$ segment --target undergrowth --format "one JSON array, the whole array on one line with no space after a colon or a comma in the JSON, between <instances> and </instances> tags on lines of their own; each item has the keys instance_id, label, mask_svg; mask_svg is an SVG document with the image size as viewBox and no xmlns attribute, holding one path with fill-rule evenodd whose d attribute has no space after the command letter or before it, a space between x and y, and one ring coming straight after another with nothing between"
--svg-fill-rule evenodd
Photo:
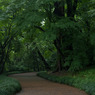
<instances>
[{"instance_id":1,"label":"undergrowth","mask_svg":"<svg viewBox=\"0 0 95 95\"><path fill-rule=\"evenodd\" d=\"M15 79L8 77L4 75L0 75L0 95L13 95L21 90L21 86L19 82Z\"/></svg>"}]
</instances>

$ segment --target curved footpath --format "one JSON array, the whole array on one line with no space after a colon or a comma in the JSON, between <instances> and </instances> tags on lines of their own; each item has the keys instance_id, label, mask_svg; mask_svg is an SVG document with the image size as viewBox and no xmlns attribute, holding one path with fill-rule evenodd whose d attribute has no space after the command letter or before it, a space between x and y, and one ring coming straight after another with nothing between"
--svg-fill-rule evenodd
<instances>
[{"instance_id":1,"label":"curved footpath","mask_svg":"<svg viewBox=\"0 0 95 95\"><path fill-rule=\"evenodd\" d=\"M10 76L18 80L19 80L22 86L22 91L21 92L16 94L17 95L87 95L84 91L78 90L80 89L75 88L65 85L52 82L49 81L41 78L37 76L36 77L36 73L25 73L21 74L17 74L13 75Z\"/></svg>"}]
</instances>

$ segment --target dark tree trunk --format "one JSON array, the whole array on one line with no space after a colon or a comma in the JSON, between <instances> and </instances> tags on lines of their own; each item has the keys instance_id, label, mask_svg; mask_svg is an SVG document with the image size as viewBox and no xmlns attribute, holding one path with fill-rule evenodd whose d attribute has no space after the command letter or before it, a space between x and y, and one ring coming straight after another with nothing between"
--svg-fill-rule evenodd
<instances>
[{"instance_id":1,"label":"dark tree trunk","mask_svg":"<svg viewBox=\"0 0 95 95\"><path fill-rule=\"evenodd\" d=\"M27 54L29 54L29 44L27 42L26 46L27 50ZM30 70L30 63L28 61L28 73Z\"/></svg>"},{"instance_id":2,"label":"dark tree trunk","mask_svg":"<svg viewBox=\"0 0 95 95\"><path fill-rule=\"evenodd\" d=\"M59 37L54 41L54 44L57 50L57 66L56 64L57 67L55 71L56 73L58 71L59 73L62 69L62 63L65 63L64 56L64 55L61 49L62 45L61 41L62 43L62 37L61 33L59 33Z\"/></svg>"},{"instance_id":3,"label":"dark tree trunk","mask_svg":"<svg viewBox=\"0 0 95 95\"><path fill-rule=\"evenodd\" d=\"M34 71L36 71L36 68L34 63L33 70Z\"/></svg>"},{"instance_id":4,"label":"dark tree trunk","mask_svg":"<svg viewBox=\"0 0 95 95\"><path fill-rule=\"evenodd\" d=\"M73 18L76 12L78 0L74 0L73 9L73 16L72 14Z\"/></svg>"},{"instance_id":5,"label":"dark tree trunk","mask_svg":"<svg viewBox=\"0 0 95 95\"><path fill-rule=\"evenodd\" d=\"M53 72L61 71L62 69L62 60L64 64L65 63L64 60L64 55L62 51L62 42L61 44L62 40L62 35L60 31L60 30L59 28L59 33L55 41L54 40L54 44L57 50L57 61L56 70ZM55 2L55 5L54 3L55 7L54 14L59 17L60 20L60 17L65 17L65 5L64 0L60 1Z\"/></svg>"},{"instance_id":6,"label":"dark tree trunk","mask_svg":"<svg viewBox=\"0 0 95 95\"><path fill-rule=\"evenodd\" d=\"M50 68L48 64L41 53L39 49L37 47L37 51L39 55L45 66L46 71L47 70L50 70Z\"/></svg>"},{"instance_id":7,"label":"dark tree trunk","mask_svg":"<svg viewBox=\"0 0 95 95\"><path fill-rule=\"evenodd\" d=\"M67 6L67 16L69 17L73 17L73 9L72 0L66 0Z\"/></svg>"},{"instance_id":8,"label":"dark tree trunk","mask_svg":"<svg viewBox=\"0 0 95 95\"><path fill-rule=\"evenodd\" d=\"M4 70L5 64L8 58L8 57L10 46L11 43L10 42L7 48L7 52L5 52L5 48L3 49L2 47L2 56L0 62L1 63L0 74L2 74Z\"/></svg>"},{"instance_id":9,"label":"dark tree trunk","mask_svg":"<svg viewBox=\"0 0 95 95\"><path fill-rule=\"evenodd\" d=\"M64 3L65 5L64 0L60 1L55 2L54 6L55 6L54 14L60 17L64 17L65 16L65 12Z\"/></svg>"},{"instance_id":10,"label":"dark tree trunk","mask_svg":"<svg viewBox=\"0 0 95 95\"><path fill-rule=\"evenodd\" d=\"M39 63L37 63L37 71L40 71L39 67Z\"/></svg>"},{"instance_id":11,"label":"dark tree trunk","mask_svg":"<svg viewBox=\"0 0 95 95\"><path fill-rule=\"evenodd\" d=\"M0 74L2 74L4 70L5 62L3 62L0 69Z\"/></svg>"},{"instance_id":12,"label":"dark tree trunk","mask_svg":"<svg viewBox=\"0 0 95 95\"><path fill-rule=\"evenodd\" d=\"M56 40L55 39L54 44L57 50L64 59L64 54L62 52L59 45L58 44L58 40Z\"/></svg>"},{"instance_id":13,"label":"dark tree trunk","mask_svg":"<svg viewBox=\"0 0 95 95\"><path fill-rule=\"evenodd\" d=\"M4 66L5 63L4 62L5 57L5 53L2 47L1 57L0 64L0 74L4 73L3 72Z\"/></svg>"}]
</instances>

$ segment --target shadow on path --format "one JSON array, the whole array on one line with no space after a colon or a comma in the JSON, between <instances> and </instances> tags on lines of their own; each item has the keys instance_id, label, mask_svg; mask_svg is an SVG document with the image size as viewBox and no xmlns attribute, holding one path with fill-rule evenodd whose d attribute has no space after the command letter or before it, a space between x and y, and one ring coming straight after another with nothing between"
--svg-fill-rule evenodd
<instances>
[{"instance_id":1,"label":"shadow on path","mask_svg":"<svg viewBox=\"0 0 95 95\"><path fill-rule=\"evenodd\" d=\"M36 73L25 73L21 74L17 74L13 75L10 76L20 81L22 87L22 91L21 92L16 94L17 95L87 95L84 91L78 90L80 89L75 88L65 85L57 83L51 82L47 80L41 78L37 76L36 77Z\"/></svg>"}]
</instances>

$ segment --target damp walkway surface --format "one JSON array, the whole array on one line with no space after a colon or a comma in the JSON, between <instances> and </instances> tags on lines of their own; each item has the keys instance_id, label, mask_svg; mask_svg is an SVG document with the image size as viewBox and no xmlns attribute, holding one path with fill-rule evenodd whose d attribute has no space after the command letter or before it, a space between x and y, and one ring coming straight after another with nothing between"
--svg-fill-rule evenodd
<instances>
[{"instance_id":1,"label":"damp walkway surface","mask_svg":"<svg viewBox=\"0 0 95 95\"><path fill-rule=\"evenodd\" d=\"M20 74L15 74L10 76L18 80L19 80L22 87L22 91L16 94L17 95L89 95L85 93L85 92L73 87L62 84L52 82L44 79L37 76L35 75L38 73L24 73Z\"/></svg>"}]
</instances>

